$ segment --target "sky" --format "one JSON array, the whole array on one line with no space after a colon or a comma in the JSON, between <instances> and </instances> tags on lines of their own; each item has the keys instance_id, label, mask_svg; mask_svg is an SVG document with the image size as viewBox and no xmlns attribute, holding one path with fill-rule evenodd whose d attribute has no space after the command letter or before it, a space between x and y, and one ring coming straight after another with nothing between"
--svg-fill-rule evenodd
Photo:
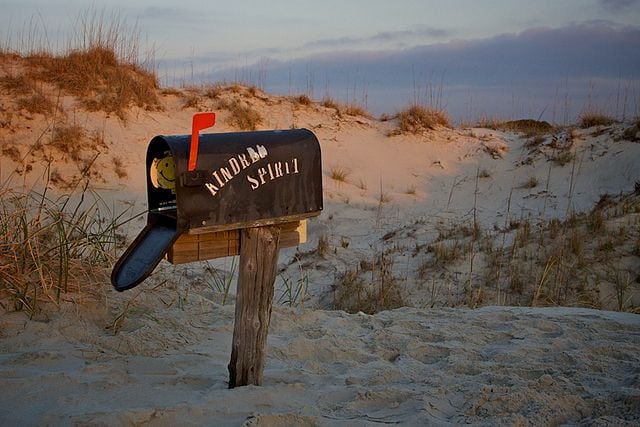
<instances>
[{"instance_id":1,"label":"sky","mask_svg":"<svg viewBox=\"0 0 640 427\"><path fill-rule=\"evenodd\" d=\"M94 2L92 8L108 17L115 14L140 36L144 52L151 51L162 84L175 86L241 79L271 92L289 95L305 93L319 100L327 95L339 101L359 103L375 114L392 114L414 102L447 110L455 121L472 121L481 118L539 118L562 124L575 119L580 113L591 109L626 118L640 114L640 0L474 0L323 0L220 1L112 0ZM88 2L76 0L0 1L0 28L4 46L15 46L17 40L37 38L53 49L66 44L81 13L87 10Z\"/></svg>"}]
</instances>

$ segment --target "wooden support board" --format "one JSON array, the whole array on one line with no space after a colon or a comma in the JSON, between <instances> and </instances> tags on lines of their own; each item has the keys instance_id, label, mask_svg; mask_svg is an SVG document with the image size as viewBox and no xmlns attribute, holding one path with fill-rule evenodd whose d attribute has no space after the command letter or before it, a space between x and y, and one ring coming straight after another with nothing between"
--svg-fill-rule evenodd
<instances>
[{"instance_id":1,"label":"wooden support board","mask_svg":"<svg viewBox=\"0 0 640 427\"><path fill-rule=\"evenodd\" d=\"M182 234L167 253L166 259L173 264L178 264L213 259L222 257L239 255L239 248L240 230L231 230L197 234ZM306 242L307 234L307 227L306 220L302 220L280 224L275 226L280 229L279 248L293 247Z\"/></svg>"}]
</instances>

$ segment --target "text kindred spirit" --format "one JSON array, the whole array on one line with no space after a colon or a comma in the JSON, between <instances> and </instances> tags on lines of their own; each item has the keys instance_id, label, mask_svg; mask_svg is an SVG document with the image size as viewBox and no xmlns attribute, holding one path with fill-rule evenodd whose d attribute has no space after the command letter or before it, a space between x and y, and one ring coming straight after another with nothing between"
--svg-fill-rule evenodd
<instances>
[{"instance_id":1,"label":"text kindred spirit","mask_svg":"<svg viewBox=\"0 0 640 427\"><path fill-rule=\"evenodd\" d=\"M255 149L251 147L246 148L246 153L241 153L227 160L228 166L222 166L211 172L214 182L206 183L205 186L214 197L218 192L222 188L240 173L251 165L267 157L268 153L267 149L261 145L256 145ZM250 185L252 190L256 190L263 185L286 175L299 174L298 158L293 158L288 161L269 162L263 167L258 168L255 175L247 174L246 178Z\"/></svg>"}]
</instances>

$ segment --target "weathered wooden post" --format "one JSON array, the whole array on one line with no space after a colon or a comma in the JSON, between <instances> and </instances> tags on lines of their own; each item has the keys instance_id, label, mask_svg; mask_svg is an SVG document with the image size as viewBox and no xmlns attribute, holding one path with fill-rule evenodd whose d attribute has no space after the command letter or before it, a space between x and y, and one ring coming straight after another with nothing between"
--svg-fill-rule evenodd
<instances>
[{"instance_id":1,"label":"weathered wooden post","mask_svg":"<svg viewBox=\"0 0 640 427\"><path fill-rule=\"evenodd\" d=\"M236 297L235 318L231 357L229 365L229 388L247 385L261 385L263 376L267 335L270 322L279 248L280 229L275 226L243 229L240 233L240 264Z\"/></svg>"},{"instance_id":2,"label":"weathered wooden post","mask_svg":"<svg viewBox=\"0 0 640 427\"><path fill-rule=\"evenodd\" d=\"M215 124L214 113L201 113L194 116L191 135L157 136L150 141L147 151L147 183L148 207L147 224L114 266L111 281L117 291L124 291L141 283L163 258L174 264L198 261L240 254L240 259L233 340L229 370L229 387L262 383L265 360L265 349L271 314L279 249L306 242L306 219L320 214L323 207L321 156L318 140L312 132L304 129L273 131L226 133L200 135L199 131Z\"/></svg>"}]
</instances>

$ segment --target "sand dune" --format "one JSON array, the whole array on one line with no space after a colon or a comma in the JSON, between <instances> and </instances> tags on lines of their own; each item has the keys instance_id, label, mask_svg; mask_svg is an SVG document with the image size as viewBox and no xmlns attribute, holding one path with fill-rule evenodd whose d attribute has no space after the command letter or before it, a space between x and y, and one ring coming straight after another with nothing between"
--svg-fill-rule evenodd
<instances>
[{"instance_id":1,"label":"sand dune","mask_svg":"<svg viewBox=\"0 0 640 427\"><path fill-rule=\"evenodd\" d=\"M132 215L146 210L143 161L147 142L157 134L187 134L195 110L218 110L220 101L238 97L261 114L263 129L305 127L315 131L322 145L325 212L309 223L310 244L282 251L276 299L282 302L285 284L304 284L304 292L290 307L274 306L263 386L227 390L229 352L233 328L233 296L225 303L202 274L203 264L176 267L163 263L146 284L119 295L106 283L84 283L87 294L67 294L59 307L50 307L29 320L23 313L3 309L0 318L0 425L371 425L382 424L437 425L637 425L640 419L640 317L636 314L584 308L639 310L640 260L634 248L640 241L637 184L640 180L640 144L620 137L632 124L624 123L595 128L559 130L536 141L517 133L480 128L440 128L415 135L392 135L396 122L349 115L318 104L302 105L290 99L241 88L212 99L201 94L197 108L184 107L184 95L167 94L162 97L163 112L132 108L126 121L78 108L72 96L61 99L67 113L90 134L97 131L105 138L95 161L92 187L109 206ZM583 289L575 278L565 303L579 307L512 307L507 305L552 305L557 295L540 274L557 263L555 258L534 258L555 244L547 230L523 243L523 228L591 212L596 204L607 202L602 227L596 234L583 217L573 231L580 234L580 254L571 255L573 261L586 263ZM29 188L43 181L42 157L27 154L27 143L51 132L51 123L42 116L17 112L10 125L0 129L4 143L0 178ZM350 270L368 287L390 279L406 306L373 314L335 310L342 277ZM513 287L514 274L491 281L491 254L498 248L510 250L505 266L522 265L523 288ZM437 245L459 245L471 248L449 264L434 264ZM61 155L51 166L68 183L79 176L78 165ZM236 130L229 111L221 108L214 132ZM623 302L615 297L616 284L607 271L626 273ZM138 219L121 230L131 238L143 225ZM484 240L474 240L464 230L480 226ZM211 267L229 271L230 259L212 261ZM568 152L572 160L562 166L555 156ZM330 177L340 167L346 173L341 181ZM26 161L17 161L14 146Z\"/></svg>"}]
</instances>

